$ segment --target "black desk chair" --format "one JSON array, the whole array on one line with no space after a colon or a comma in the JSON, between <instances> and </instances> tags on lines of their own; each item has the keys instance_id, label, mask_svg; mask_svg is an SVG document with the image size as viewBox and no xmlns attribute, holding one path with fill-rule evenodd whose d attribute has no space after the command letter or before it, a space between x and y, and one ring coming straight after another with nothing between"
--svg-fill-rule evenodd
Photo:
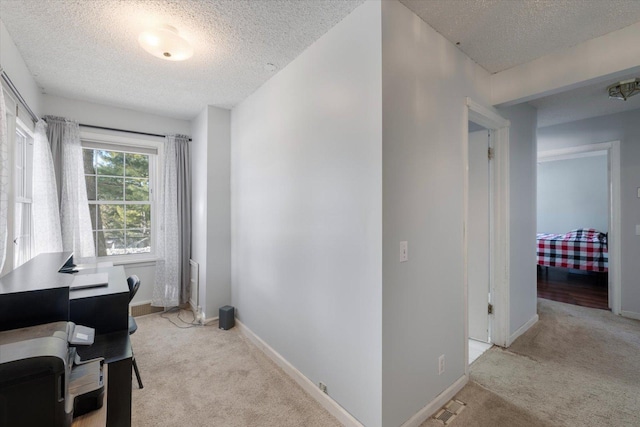
<instances>
[{"instance_id":1,"label":"black desk chair","mask_svg":"<svg viewBox=\"0 0 640 427\"><path fill-rule=\"evenodd\" d=\"M127 278L128 285L130 294L129 297L129 302L133 299L137 292L140 286L140 279L136 275L132 275ZM138 368L136 361L135 356L132 350L132 362L140 390L143 386ZM129 316L128 321L129 336L136 332L137 328L136 322L133 316Z\"/></svg>"}]
</instances>

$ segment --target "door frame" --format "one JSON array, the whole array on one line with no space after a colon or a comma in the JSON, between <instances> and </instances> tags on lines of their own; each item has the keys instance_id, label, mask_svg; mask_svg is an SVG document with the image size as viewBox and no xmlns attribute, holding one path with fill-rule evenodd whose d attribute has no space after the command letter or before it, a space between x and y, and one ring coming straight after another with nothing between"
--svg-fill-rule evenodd
<instances>
[{"instance_id":1,"label":"door frame","mask_svg":"<svg viewBox=\"0 0 640 427\"><path fill-rule=\"evenodd\" d=\"M509 172L509 132L510 122L502 117L494 108L477 103L470 98L466 98L463 143L463 173L464 177L463 256L464 322L465 374L469 373L469 359L468 267L468 241L467 230L469 197L468 178L469 174L468 135L468 124L470 120L490 130L494 156L490 164L492 177L490 192L490 222L493 226L490 232L490 289L493 307L493 317L490 321L490 335L492 343L504 347L508 346L509 323L510 234L509 225L510 221Z\"/></svg>"},{"instance_id":2,"label":"door frame","mask_svg":"<svg viewBox=\"0 0 640 427\"><path fill-rule=\"evenodd\" d=\"M537 158L538 162L568 159L595 155L599 152L606 152L608 168L609 206L609 219L608 250L610 259L608 280L609 298L609 304L613 313L617 315L621 315L621 186L620 153L620 140L584 145L538 152Z\"/></svg>"}]
</instances>

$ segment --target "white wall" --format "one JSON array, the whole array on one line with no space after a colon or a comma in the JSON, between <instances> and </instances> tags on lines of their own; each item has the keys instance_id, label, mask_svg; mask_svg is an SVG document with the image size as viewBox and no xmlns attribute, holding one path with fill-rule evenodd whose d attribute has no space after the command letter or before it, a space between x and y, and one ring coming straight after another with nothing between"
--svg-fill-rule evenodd
<instances>
[{"instance_id":1,"label":"white wall","mask_svg":"<svg viewBox=\"0 0 640 427\"><path fill-rule=\"evenodd\" d=\"M231 304L231 177L230 173L231 117L231 111L209 106L207 120L208 132L207 172L208 176L207 195L207 270L205 304L207 317L216 317L221 306Z\"/></svg>"},{"instance_id":2,"label":"white wall","mask_svg":"<svg viewBox=\"0 0 640 427\"><path fill-rule=\"evenodd\" d=\"M606 153L598 156L540 162L538 166L537 229L539 233L565 233L576 228L593 228L603 232L608 232L609 211L607 158Z\"/></svg>"},{"instance_id":3,"label":"white wall","mask_svg":"<svg viewBox=\"0 0 640 427\"><path fill-rule=\"evenodd\" d=\"M208 106L192 122L191 166L192 186L192 259L199 264L199 303L207 318L217 317L219 307L231 304L231 235L230 225L231 221L230 194L230 110Z\"/></svg>"},{"instance_id":4,"label":"white wall","mask_svg":"<svg viewBox=\"0 0 640 427\"><path fill-rule=\"evenodd\" d=\"M198 263L199 287L199 295L198 302L201 308L206 305L207 255L207 219L208 205L207 188L208 184L207 161L208 145L209 141L208 134L208 108L205 108L192 122L191 132L192 140L190 146L190 158L192 193L192 226L191 259ZM205 315L212 317L212 314L205 311Z\"/></svg>"},{"instance_id":5,"label":"white wall","mask_svg":"<svg viewBox=\"0 0 640 427\"><path fill-rule=\"evenodd\" d=\"M380 1L366 1L232 111L232 295L240 320L314 383L325 382L331 397L366 426L379 427L381 423L381 65Z\"/></svg>"},{"instance_id":6,"label":"white wall","mask_svg":"<svg viewBox=\"0 0 640 427\"><path fill-rule=\"evenodd\" d=\"M602 82L618 76L628 75L640 71L638 60L640 56L640 22L634 24L584 42L570 48L552 53L518 66L491 75L492 91L492 100L494 104L512 104L529 100L598 82Z\"/></svg>"},{"instance_id":7,"label":"white wall","mask_svg":"<svg viewBox=\"0 0 640 427\"><path fill-rule=\"evenodd\" d=\"M637 196L637 189L640 185L640 109L626 112L542 128L537 130L538 148L541 151L617 140L621 141L621 226L622 234L621 247L622 251L621 256L622 310L634 313L640 316L640 264L638 260L640 252L640 236L635 235L636 224L640 224L640 200Z\"/></svg>"},{"instance_id":8,"label":"white wall","mask_svg":"<svg viewBox=\"0 0 640 427\"><path fill-rule=\"evenodd\" d=\"M400 426L465 374L463 266L463 202L464 176L463 145L466 127L466 96L489 106L489 74L399 2L382 1L383 180L383 426ZM409 241L409 262L399 263L399 241ZM438 376L438 357L443 354L447 370Z\"/></svg>"},{"instance_id":9,"label":"white wall","mask_svg":"<svg viewBox=\"0 0 640 427\"><path fill-rule=\"evenodd\" d=\"M31 74L16 46L13 40L7 31L4 23L0 20L0 65L4 70L30 107L36 115L41 115L41 91Z\"/></svg>"},{"instance_id":10,"label":"white wall","mask_svg":"<svg viewBox=\"0 0 640 427\"><path fill-rule=\"evenodd\" d=\"M535 238L536 230L536 132L537 114L536 109L527 105L520 105L512 107L499 109L499 113L511 123L509 130L509 167L510 239L509 250L510 256L509 299L509 332L511 336L520 328L535 317L537 310L536 242Z\"/></svg>"},{"instance_id":11,"label":"white wall","mask_svg":"<svg viewBox=\"0 0 640 427\"><path fill-rule=\"evenodd\" d=\"M47 95L42 95L42 115L56 115L75 120L83 124L93 125L142 132L158 134L182 134L189 135L191 131L191 125L189 121L151 114L129 109L82 101L73 100L62 97ZM101 132L98 130L90 130L94 132Z\"/></svg>"}]
</instances>

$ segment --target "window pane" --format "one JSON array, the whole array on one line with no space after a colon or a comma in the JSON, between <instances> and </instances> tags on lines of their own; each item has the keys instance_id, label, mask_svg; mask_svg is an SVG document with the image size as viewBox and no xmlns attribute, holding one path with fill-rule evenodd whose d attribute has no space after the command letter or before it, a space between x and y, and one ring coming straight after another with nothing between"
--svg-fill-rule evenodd
<instances>
[{"instance_id":1,"label":"window pane","mask_svg":"<svg viewBox=\"0 0 640 427\"><path fill-rule=\"evenodd\" d=\"M96 200L96 177L94 176L85 176L86 187L87 191L87 196L88 200Z\"/></svg>"},{"instance_id":2,"label":"window pane","mask_svg":"<svg viewBox=\"0 0 640 427\"><path fill-rule=\"evenodd\" d=\"M97 229L111 230L124 229L124 205L99 205L99 213L98 220Z\"/></svg>"},{"instance_id":3,"label":"window pane","mask_svg":"<svg viewBox=\"0 0 640 427\"><path fill-rule=\"evenodd\" d=\"M103 231L103 240L99 235L98 240L98 256L122 255L126 253L125 248L124 230L112 230L108 231Z\"/></svg>"},{"instance_id":4,"label":"window pane","mask_svg":"<svg viewBox=\"0 0 640 427\"><path fill-rule=\"evenodd\" d=\"M125 173L127 177L136 177L149 178L149 155L126 153L125 157L126 159L126 173Z\"/></svg>"},{"instance_id":5,"label":"window pane","mask_svg":"<svg viewBox=\"0 0 640 427\"><path fill-rule=\"evenodd\" d=\"M149 201L149 183L148 179L133 179L127 178L125 181L125 197L127 201Z\"/></svg>"},{"instance_id":6,"label":"window pane","mask_svg":"<svg viewBox=\"0 0 640 427\"><path fill-rule=\"evenodd\" d=\"M124 153L104 150L95 150L96 155L95 160L98 175L107 175L124 176Z\"/></svg>"},{"instance_id":7,"label":"window pane","mask_svg":"<svg viewBox=\"0 0 640 427\"><path fill-rule=\"evenodd\" d=\"M92 226L92 230L96 230L98 228L96 222L97 210L97 206L93 204L89 204L89 208Z\"/></svg>"},{"instance_id":8,"label":"window pane","mask_svg":"<svg viewBox=\"0 0 640 427\"><path fill-rule=\"evenodd\" d=\"M94 161L94 150L92 149L83 149L83 159L84 173L87 174L96 174L96 171Z\"/></svg>"},{"instance_id":9,"label":"window pane","mask_svg":"<svg viewBox=\"0 0 640 427\"><path fill-rule=\"evenodd\" d=\"M124 190L123 183L124 185L124 178L100 177L99 175L97 178L97 196L98 200L117 201L124 200L123 194Z\"/></svg>"},{"instance_id":10,"label":"window pane","mask_svg":"<svg viewBox=\"0 0 640 427\"><path fill-rule=\"evenodd\" d=\"M150 205L126 205L126 228L129 229L135 228L138 229L146 229L151 227L151 221Z\"/></svg>"},{"instance_id":11,"label":"window pane","mask_svg":"<svg viewBox=\"0 0 640 427\"><path fill-rule=\"evenodd\" d=\"M141 253L151 253L150 234L150 229L128 229L126 233L126 253L130 254Z\"/></svg>"}]
</instances>

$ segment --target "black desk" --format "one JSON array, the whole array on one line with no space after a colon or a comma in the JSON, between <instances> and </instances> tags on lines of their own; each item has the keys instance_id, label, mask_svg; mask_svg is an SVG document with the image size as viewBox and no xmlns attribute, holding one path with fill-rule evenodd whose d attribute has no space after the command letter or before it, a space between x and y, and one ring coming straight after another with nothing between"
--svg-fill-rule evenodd
<instances>
[{"instance_id":1,"label":"black desk","mask_svg":"<svg viewBox=\"0 0 640 427\"><path fill-rule=\"evenodd\" d=\"M69 320L69 286L74 279L71 275L57 272L72 256L71 252L41 254L4 276L0 280L0 331L16 329L35 325Z\"/></svg>"},{"instance_id":2,"label":"black desk","mask_svg":"<svg viewBox=\"0 0 640 427\"><path fill-rule=\"evenodd\" d=\"M74 290L69 291L69 320L77 324L91 327L95 329L97 334L104 334L128 329L128 318L129 290L123 266L103 267L79 270L74 276L85 274L100 273L108 273L108 286Z\"/></svg>"},{"instance_id":3,"label":"black desk","mask_svg":"<svg viewBox=\"0 0 640 427\"><path fill-rule=\"evenodd\" d=\"M103 357L108 365L107 416L107 426L130 426L131 420L132 366L132 353L128 329L128 318L129 290L123 266L82 269L74 275L108 272L108 286L74 290L69 292L69 320L77 324L91 327L95 329L96 333L94 344L88 347L76 347L81 359L86 360L98 357Z\"/></svg>"},{"instance_id":4,"label":"black desk","mask_svg":"<svg viewBox=\"0 0 640 427\"><path fill-rule=\"evenodd\" d=\"M73 280L73 274L58 273L58 271L71 257L71 252L41 254L0 279L0 331L14 329L59 321L72 321L78 324L96 328L95 342L91 347L77 348L81 358L86 359L104 357L108 367L107 426L130 427L131 421L132 352L128 331L128 315L129 293L123 266L80 270L77 274L107 272L109 276L109 286L70 291L69 286Z\"/></svg>"}]
</instances>

